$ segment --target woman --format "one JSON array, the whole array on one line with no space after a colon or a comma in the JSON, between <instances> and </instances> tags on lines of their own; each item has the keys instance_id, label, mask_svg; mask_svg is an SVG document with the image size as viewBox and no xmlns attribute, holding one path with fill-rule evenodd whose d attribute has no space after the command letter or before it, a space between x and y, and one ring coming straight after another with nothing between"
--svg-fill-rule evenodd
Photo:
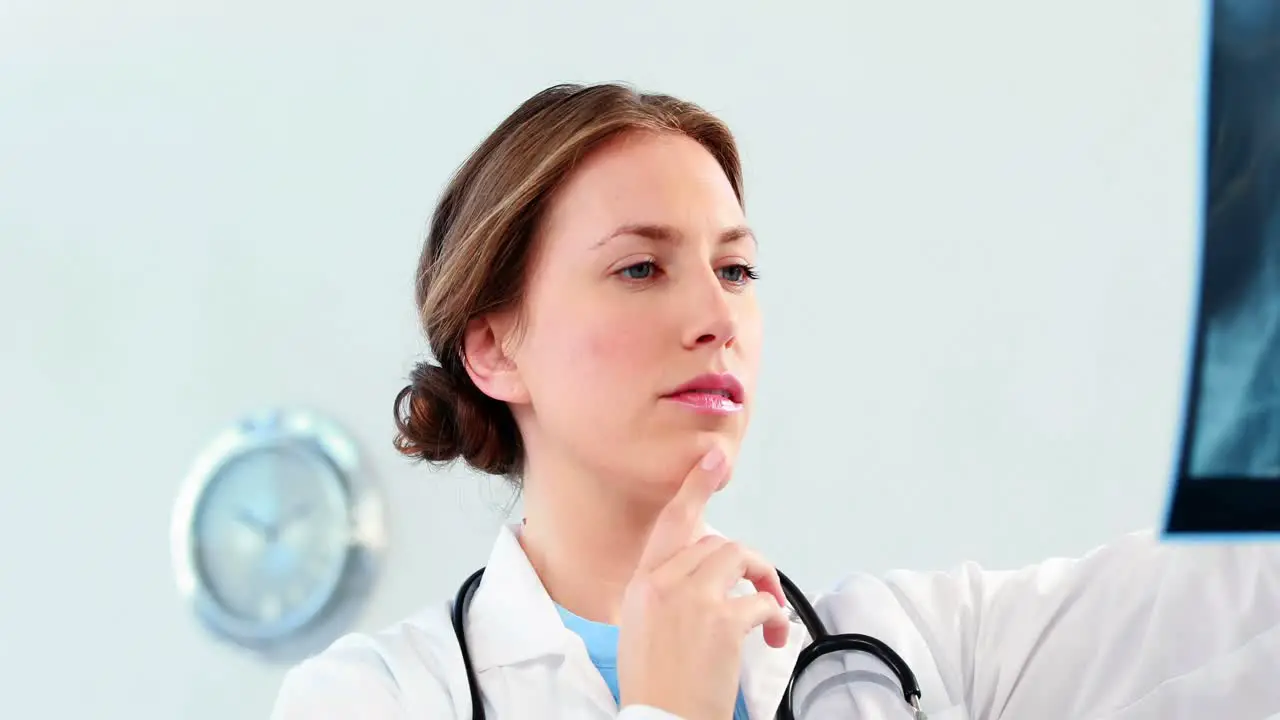
<instances>
[{"instance_id":1,"label":"woman","mask_svg":"<svg viewBox=\"0 0 1280 720\"><path fill-rule=\"evenodd\" d=\"M501 531L464 624L470 659L488 718L601 717L712 719L773 717L806 634L782 612L778 575L762 556L703 527L703 507L727 481L751 411L763 335L754 291L756 242L744 221L739 155L727 127L697 106L669 97L605 85L552 87L529 100L495 130L463 165L439 202L421 259L416 290L423 326L438 363L420 365L397 401L400 451L434 463L458 459L519 484L525 500L525 522ZM923 708L932 718L1259 718L1280 710L1280 562L1264 549L1165 548L1137 535L1075 562L1056 561L1006 574L967 566L952 574L895 574L884 580L856 575L816 604L830 630L876 635L902 654L919 677ZM441 603L379 634L350 636L288 673L277 702L275 718L471 718L474 710L448 603ZM866 654L848 654L816 666L800 693L800 714L809 717L912 718L893 675Z\"/></svg>"}]
</instances>

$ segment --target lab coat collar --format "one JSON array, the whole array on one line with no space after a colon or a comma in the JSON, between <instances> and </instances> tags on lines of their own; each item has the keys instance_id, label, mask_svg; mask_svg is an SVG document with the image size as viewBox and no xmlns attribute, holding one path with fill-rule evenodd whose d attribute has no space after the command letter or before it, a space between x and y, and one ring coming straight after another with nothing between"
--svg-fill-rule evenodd
<instances>
[{"instance_id":1,"label":"lab coat collar","mask_svg":"<svg viewBox=\"0 0 1280 720\"><path fill-rule=\"evenodd\" d=\"M583 655L580 641L566 628L544 586L529 562L518 539L519 525L509 525L502 528L491 552L484 576L472 599L468 614L467 631L472 662L478 674L493 668L550 656ZM771 648L764 642L762 629L756 628L744 641L742 663L742 689L750 717L769 718L774 716L798 654L808 637L803 625L793 622L787 646L780 649ZM744 580L735 590L735 594L754 592L754 588Z\"/></svg>"},{"instance_id":2,"label":"lab coat collar","mask_svg":"<svg viewBox=\"0 0 1280 720\"><path fill-rule=\"evenodd\" d=\"M498 666L509 665L550 655L563 655L567 649L567 631L551 599L530 563L518 539L518 525L502 526L490 555L483 578L472 599L466 625L472 662L477 672Z\"/></svg>"}]
</instances>

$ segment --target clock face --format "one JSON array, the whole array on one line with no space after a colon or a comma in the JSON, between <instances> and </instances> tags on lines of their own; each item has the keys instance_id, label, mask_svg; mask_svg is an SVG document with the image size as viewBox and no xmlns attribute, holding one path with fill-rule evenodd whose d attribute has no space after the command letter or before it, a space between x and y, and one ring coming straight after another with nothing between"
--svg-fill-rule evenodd
<instances>
[{"instance_id":1,"label":"clock face","mask_svg":"<svg viewBox=\"0 0 1280 720\"><path fill-rule=\"evenodd\" d=\"M345 571L352 535L346 488L335 468L314 451L285 445L252 450L232 458L211 478L199 499L192 528L197 574L220 609L247 627L256 627L267 634L275 626L286 632L308 622L324 609L337 590Z\"/></svg>"}]
</instances>

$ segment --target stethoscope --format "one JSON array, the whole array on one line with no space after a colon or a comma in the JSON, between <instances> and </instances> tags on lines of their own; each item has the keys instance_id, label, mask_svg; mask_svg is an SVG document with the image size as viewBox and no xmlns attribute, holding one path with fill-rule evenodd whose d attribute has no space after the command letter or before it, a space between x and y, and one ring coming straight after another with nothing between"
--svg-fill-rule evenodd
<instances>
[{"instance_id":1,"label":"stethoscope","mask_svg":"<svg viewBox=\"0 0 1280 720\"><path fill-rule=\"evenodd\" d=\"M803 624L812 639L811 643L800 651L775 717L779 720L794 720L793 693L797 681L805 669L822 656L837 652L852 651L869 653L889 667L898 679L904 699L914 711L916 720L926 720L926 715L920 710L919 701L922 694L916 676L900 655L879 639L863 634L830 634L812 606L795 584L782 573L778 572L785 596L793 612ZM465 635L465 625L467 609L471 596L479 585L484 572L482 568L471 575L459 589L452 608L452 623L460 648L468 685L475 720L484 720L485 716L478 683L471 661Z\"/></svg>"}]
</instances>

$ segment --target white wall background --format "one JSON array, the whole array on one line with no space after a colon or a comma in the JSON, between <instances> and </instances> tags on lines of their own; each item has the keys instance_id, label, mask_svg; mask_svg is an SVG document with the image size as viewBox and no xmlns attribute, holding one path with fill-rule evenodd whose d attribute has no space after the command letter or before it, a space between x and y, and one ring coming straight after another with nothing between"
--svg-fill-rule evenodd
<instances>
[{"instance_id":1,"label":"white wall background","mask_svg":"<svg viewBox=\"0 0 1280 720\"><path fill-rule=\"evenodd\" d=\"M761 405L737 481L713 508L718 526L753 543L807 586L826 585L850 570L945 566L970 557L1001 567L1086 548L1161 517L1178 412L1195 213L1202 3L1197 0L901 2L541 2L535 12L515 3L313 2L0 0L0 304L4 499L0 504L0 702L11 717L208 720L265 716L282 670L210 641L177 600L166 541L172 499L191 459L216 431L248 410L275 404L308 406L336 416L356 433L390 502L393 540L388 569L360 626L376 628L444 596L485 557L507 493L464 476L410 466L392 452L391 400L420 351L411 288L420 236L437 191L471 147L526 96L552 82L620 79L694 99L723 116L737 132L747 160L749 216L761 235L768 342Z\"/></svg>"}]
</instances>

